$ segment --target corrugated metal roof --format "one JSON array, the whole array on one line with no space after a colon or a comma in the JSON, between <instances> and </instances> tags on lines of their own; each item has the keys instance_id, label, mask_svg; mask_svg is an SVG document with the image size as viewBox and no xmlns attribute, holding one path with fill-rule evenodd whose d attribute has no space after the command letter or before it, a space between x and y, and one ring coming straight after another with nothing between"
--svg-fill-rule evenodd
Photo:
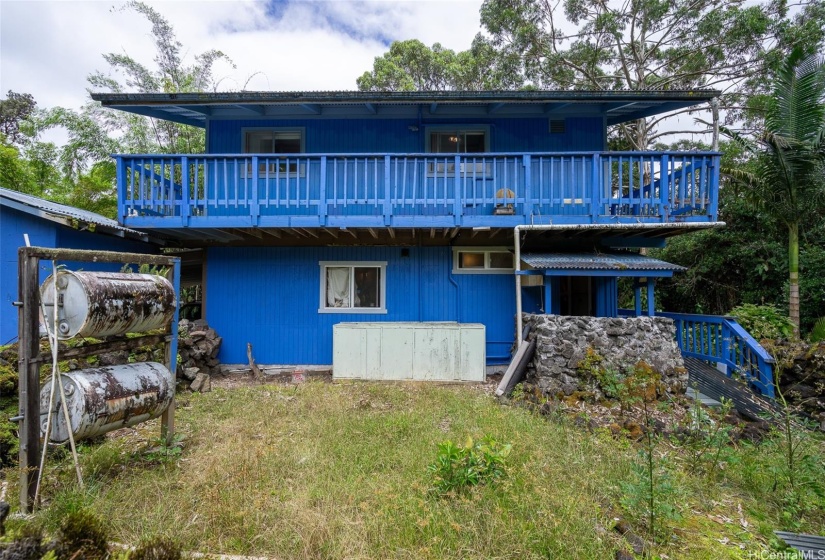
<instances>
[{"instance_id":1,"label":"corrugated metal roof","mask_svg":"<svg viewBox=\"0 0 825 560\"><path fill-rule=\"evenodd\" d=\"M821 536L794 533L779 531L775 531L775 534L785 541L786 544L808 555L804 558L823 558L825 553L825 537Z\"/></svg>"},{"instance_id":2,"label":"corrugated metal roof","mask_svg":"<svg viewBox=\"0 0 825 560\"><path fill-rule=\"evenodd\" d=\"M495 101L502 102L589 101L692 101L696 103L709 100L720 95L721 91L706 89L689 90L537 90L515 91L401 91L387 92L353 91L271 91L257 92L251 91L229 92L177 93L91 93L92 99L107 105L136 104L169 104L184 105L188 104L255 103L273 104L316 103L363 103L367 102L382 103L400 102L405 103L419 103L470 102L483 103Z\"/></svg>"},{"instance_id":3,"label":"corrugated metal roof","mask_svg":"<svg viewBox=\"0 0 825 560\"><path fill-rule=\"evenodd\" d=\"M52 216L72 219L117 231L130 236L146 240L147 234L139 231L121 226L118 222L96 213L51 201L16 191L0 187L0 205L8 206L32 214L46 213Z\"/></svg>"},{"instance_id":4,"label":"corrugated metal roof","mask_svg":"<svg viewBox=\"0 0 825 560\"><path fill-rule=\"evenodd\" d=\"M609 271L614 270L621 271L628 270L651 271L659 270L672 271L681 271L686 270L684 267L642 255L632 254L558 253L544 253L540 254L525 254L521 256L523 262L536 269L571 270L604 270Z\"/></svg>"},{"instance_id":5,"label":"corrugated metal roof","mask_svg":"<svg viewBox=\"0 0 825 560\"><path fill-rule=\"evenodd\" d=\"M562 119L566 115L604 116L610 125L688 107L711 100L721 93L716 90L693 90L605 91L575 90L551 91L423 91L401 92L325 91L302 91L171 93L93 93L92 98L105 106L137 114L203 127L209 119L227 119L256 117L278 118L317 117L344 118L348 116L377 117L414 118L420 110L425 117L435 115L439 118L486 118L492 115L499 117L546 117L551 114Z\"/></svg>"}]
</instances>

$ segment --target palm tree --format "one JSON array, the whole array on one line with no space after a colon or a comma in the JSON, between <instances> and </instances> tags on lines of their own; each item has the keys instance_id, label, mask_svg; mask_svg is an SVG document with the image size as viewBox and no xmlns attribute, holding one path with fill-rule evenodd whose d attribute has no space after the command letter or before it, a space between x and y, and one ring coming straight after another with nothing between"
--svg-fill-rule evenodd
<instances>
[{"instance_id":1,"label":"palm tree","mask_svg":"<svg viewBox=\"0 0 825 560\"><path fill-rule=\"evenodd\" d=\"M755 141L749 140L734 132L723 128L723 133L745 147L756 159L755 172L738 169L723 171L732 178L746 185L749 201L761 211L785 224L788 230L789 296L789 317L795 326L794 334L799 337L799 229L806 220L822 209L825 201L825 59L817 54L806 56L798 47L789 56L773 82L772 94L766 107L763 132Z\"/></svg>"}]
</instances>

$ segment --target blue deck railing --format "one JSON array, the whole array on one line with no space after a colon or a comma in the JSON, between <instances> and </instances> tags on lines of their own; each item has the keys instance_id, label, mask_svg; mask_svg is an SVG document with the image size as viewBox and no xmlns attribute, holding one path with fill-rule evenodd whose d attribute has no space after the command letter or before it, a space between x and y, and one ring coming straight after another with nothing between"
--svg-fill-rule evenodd
<instances>
[{"instance_id":1,"label":"blue deck railing","mask_svg":"<svg viewBox=\"0 0 825 560\"><path fill-rule=\"evenodd\" d=\"M729 378L734 372L748 382L750 386L764 396L775 399L773 358L734 318L720 316L658 312L658 316L667 317L674 321L676 329L676 341L683 355L725 365ZM631 311L620 309L620 314L626 316L635 314Z\"/></svg>"},{"instance_id":2,"label":"blue deck railing","mask_svg":"<svg viewBox=\"0 0 825 560\"><path fill-rule=\"evenodd\" d=\"M119 215L123 224L150 227L253 227L394 226L399 227L508 226L523 223L588 223L698 221L716 221L719 174L719 154L708 152L579 152L571 153L424 154L168 155L117 155Z\"/></svg>"}]
</instances>

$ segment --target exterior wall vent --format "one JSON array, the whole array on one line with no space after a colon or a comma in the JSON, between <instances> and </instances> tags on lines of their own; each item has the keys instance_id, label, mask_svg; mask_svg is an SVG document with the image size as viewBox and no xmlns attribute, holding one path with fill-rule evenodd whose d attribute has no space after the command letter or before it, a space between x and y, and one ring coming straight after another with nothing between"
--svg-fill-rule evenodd
<instances>
[{"instance_id":1,"label":"exterior wall vent","mask_svg":"<svg viewBox=\"0 0 825 560\"><path fill-rule=\"evenodd\" d=\"M549 122L549 129L551 134L565 134L566 130L566 121L563 119L551 119Z\"/></svg>"}]
</instances>

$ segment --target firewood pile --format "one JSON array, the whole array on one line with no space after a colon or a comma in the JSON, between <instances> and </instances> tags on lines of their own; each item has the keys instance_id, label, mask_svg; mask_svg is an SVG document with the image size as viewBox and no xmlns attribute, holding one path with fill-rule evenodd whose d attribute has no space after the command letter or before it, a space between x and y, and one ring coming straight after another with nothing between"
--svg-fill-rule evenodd
<instances>
[{"instance_id":1,"label":"firewood pile","mask_svg":"<svg viewBox=\"0 0 825 560\"><path fill-rule=\"evenodd\" d=\"M220 363L217 357L223 339L210 327L205 320L190 321L185 319L179 322L179 333L178 350L181 360L178 369L178 380L189 382L189 388L194 391L206 392L211 390L211 376L220 373Z\"/></svg>"}]
</instances>

